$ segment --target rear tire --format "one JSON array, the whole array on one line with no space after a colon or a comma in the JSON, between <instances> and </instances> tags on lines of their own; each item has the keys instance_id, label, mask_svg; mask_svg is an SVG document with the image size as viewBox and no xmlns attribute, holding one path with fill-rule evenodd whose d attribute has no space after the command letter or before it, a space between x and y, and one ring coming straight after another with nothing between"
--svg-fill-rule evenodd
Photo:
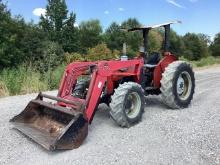
<instances>
[{"instance_id":1,"label":"rear tire","mask_svg":"<svg viewBox=\"0 0 220 165\"><path fill-rule=\"evenodd\" d=\"M144 112L145 100L144 93L142 88L139 84L132 82L126 82L124 83L119 85L119 86L115 91L111 98L110 109L110 114L113 119L119 126L124 127L129 127L134 124L140 121L142 116L143 110Z\"/></svg>"},{"instance_id":2,"label":"rear tire","mask_svg":"<svg viewBox=\"0 0 220 165\"><path fill-rule=\"evenodd\" d=\"M161 87L160 89L163 102L169 107L173 109L177 109L184 108L188 107L193 97L195 86L195 82L194 73L191 66L187 63L182 61L175 61L167 66L167 67L162 75L161 83Z\"/></svg>"}]
</instances>

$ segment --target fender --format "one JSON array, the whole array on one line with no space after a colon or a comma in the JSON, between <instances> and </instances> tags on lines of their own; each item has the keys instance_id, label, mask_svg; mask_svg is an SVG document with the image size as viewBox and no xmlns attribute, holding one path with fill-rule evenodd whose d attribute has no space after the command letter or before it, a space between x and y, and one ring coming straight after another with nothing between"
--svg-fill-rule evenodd
<instances>
[{"instance_id":1,"label":"fender","mask_svg":"<svg viewBox=\"0 0 220 165\"><path fill-rule=\"evenodd\" d=\"M164 55L164 57L159 63L156 67L153 74L154 74L153 79L154 87L156 88L160 88L161 84L160 85L160 81L162 78L162 74L165 70L166 67L171 63L178 60L178 58L174 55L169 52L165 52Z\"/></svg>"}]
</instances>

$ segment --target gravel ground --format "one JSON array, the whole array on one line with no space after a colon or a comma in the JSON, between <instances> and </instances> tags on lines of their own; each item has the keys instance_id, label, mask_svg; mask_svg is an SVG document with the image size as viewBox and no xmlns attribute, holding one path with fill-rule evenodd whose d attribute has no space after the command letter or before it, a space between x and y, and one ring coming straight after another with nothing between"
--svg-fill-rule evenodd
<instances>
[{"instance_id":1,"label":"gravel ground","mask_svg":"<svg viewBox=\"0 0 220 165\"><path fill-rule=\"evenodd\" d=\"M0 99L0 164L20 164L24 165L37 164L87 164L133 164L165 164L172 164L176 165L181 164L191 164L195 165L202 164L206 165L213 164L220 164L220 94L219 90L220 84L220 68L215 68L196 72L196 91L193 102L189 108L182 110L171 110L166 108L162 103L159 96L153 96L147 97L147 105L141 122L133 127L128 129L123 129L115 125L113 121L109 118L107 107L103 105L99 106L100 111L97 112L92 123L89 128L89 134L83 145L76 150L66 151L48 152L41 147L12 128L9 119L23 110L27 103L37 95L31 94L20 96L7 97ZM50 94L56 95L56 92L47 92Z\"/></svg>"}]
</instances>

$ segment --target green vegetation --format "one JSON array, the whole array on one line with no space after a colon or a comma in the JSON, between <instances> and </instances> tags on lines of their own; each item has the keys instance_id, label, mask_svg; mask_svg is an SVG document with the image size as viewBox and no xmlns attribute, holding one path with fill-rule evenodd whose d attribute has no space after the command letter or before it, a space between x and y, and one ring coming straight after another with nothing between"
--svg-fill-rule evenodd
<instances>
[{"instance_id":1,"label":"green vegetation","mask_svg":"<svg viewBox=\"0 0 220 165\"><path fill-rule=\"evenodd\" d=\"M200 59L208 56L208 45L207 40L203 39L207 36L204 36L204 38L201 36L200 35L202 34L188 33L183 37L183 39L185 46L184 56L186 59L193 60L198 60Z\"/></svg>"},{"instance_id":2,"label":"green vegetation","mask_svg":"<svg viewBox=\"0 0 220 165\"><path fill-rule=\"evenodd\" d=\"M43 74L38 71L37 71L30 67L24 66L22 65L16 68L4 69L0 72L0 97L3 96L21 94L30 93L48 90L53 89L57 89L60 81L60 76L61 78L64 71L65 65L63 64L51 71L46 72Z\"/></svg>"},{"instance_id":3,"label":"green vegetation","mask_svg":"<svg viewBox=\"0 0 220 165\"><path fill-rule=\"evenodd\" d=\"M209 57L203 58L197 61L193 61L192 63L193 63L195 67L201 67L208 66L216 64L220 64L220 60L219 56L218 58L211 56L207 56Z\"/></svg>"},{"instance_id":4,"label":"green vegetation","mask_svg":"<svg viewBox=\"0 0 220 165\"><path fill-rule=\"evenodd\" d=\"M16 94L20 94L32 92L36 92L40 90L45 90L47 89L47 85L41 80L40 73L38 72L34 72L31 68L27 68L23 66L19 66L18 68L10 69L5 69L0 73L1 77L0 78L0 82L3 82L4 84L4 89L9 92L9 94L13 95Z\"/></svg>"},{"instance_id":5,"label":"green vegetation","mask_svg":"<svg viewBox=\"0 0 220 165\"><path fill-rule=\"evenodd\" d=\"M124 21L120 25L114 21L106 30L103 30L100 21L96 19L81 22L79 26L75 26L77 14L67 11L67 6L65 0L49 0L46 9L47 11L45 16L41 16L39 23L35 24L32 22L27 23L21 16L12 16L10 11L2 0L0 0L0 77L0 97L3 96L37 92L41 90L48 90L57 89L65 67L68 64L74 61L92 61L105 59L106 60L118 58L121 53L123 43L127 42L127 53L130 58L134 57L138 52L139 47L142 43L142 34L138 32L134 33L125 33L120 28L129 28L141 26L141 23L135 18L130 18ZM171 30L170 43L170 48L171 52L177 55L181 58L192 62L194 66L198 67L220 63L220 33L216 35L213 42L210 41L210 37L204 34L187 33L183 36L178 35L175 31ZM161 52L164 32L160 29L151 31L149 37L149 53L155 52Z\"/></svg>"},{"instance_id":6,"label":"green vegetation","mask_svg":"<svg viewBox=\"0 0 220 165\"><path fill-rule=\"evenodd\" d=\"M211 43L210 50L213 56L220 56L220 33L219 33L215 36L214 40L215 41Z\"/></svg>"},{"instance_id":7,"label":"green vegetation","mask_svg":"<svg viewBox=\"0 0 220 165\"><path fill-rule=\"evenodd\" d=\"M207 67L205 66L219 65L220 67L220 57L217 57L209 56L207 57L201 58L200 60L194 61L196 60L192 61L191 61L183 57L180 57L180 60L187 61L187 62L191 63L191 64L194 68Z\"/></svg>"}]
</instances>

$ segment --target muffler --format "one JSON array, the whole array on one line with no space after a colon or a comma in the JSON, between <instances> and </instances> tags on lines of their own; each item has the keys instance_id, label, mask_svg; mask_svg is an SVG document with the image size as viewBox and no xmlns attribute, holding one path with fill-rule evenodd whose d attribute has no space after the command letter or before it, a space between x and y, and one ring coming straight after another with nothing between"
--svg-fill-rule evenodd
<instances>
[{"instance_id":1,"label":"muffler","mask_svg":"<svg viewBox=\"0 0 220 165\"><path fill-rule=\"evenodd\" d=\"M23 133L48 150L67 149L71 149L78 148L82 144L88 133L88 122L84 116L83 111L78 109L68 108L57 105L59 104L54 104L43 101L43 97L45 97L54 100L61 101L65 102L69 104L75 104L71 102L71 101L56 97L43 94L40 93L36 99L29 102L29 103L26 107L21 113L10 120L13 123L14 127ZM78 103L74 105L80 108L84 107Z\"/></svg>"}]
</instances>

